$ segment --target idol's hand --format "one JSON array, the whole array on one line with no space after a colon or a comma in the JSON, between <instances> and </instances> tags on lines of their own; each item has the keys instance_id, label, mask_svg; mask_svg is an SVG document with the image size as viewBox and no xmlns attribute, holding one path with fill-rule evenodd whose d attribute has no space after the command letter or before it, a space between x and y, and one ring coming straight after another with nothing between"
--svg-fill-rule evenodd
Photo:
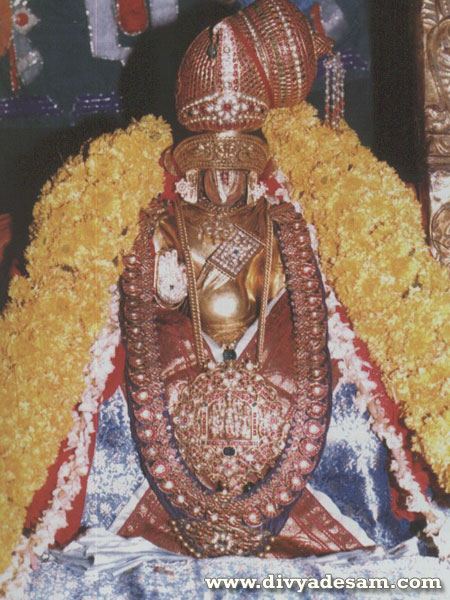
<instances>
[{"instance_id":1,"label":"idol's hand","mask_svg":"<svg viewBox=\"0 0 450 600\"><path fill-rule=\"evenodd\" d=\"M156 285L155 285L157 297L161 304L167 308L176 308L184 301L187 296L187 284L186 269L184 263L178 262L178 255L176 249L166 250L158 252L155 270Z\"/></svg>"}]
</instances>

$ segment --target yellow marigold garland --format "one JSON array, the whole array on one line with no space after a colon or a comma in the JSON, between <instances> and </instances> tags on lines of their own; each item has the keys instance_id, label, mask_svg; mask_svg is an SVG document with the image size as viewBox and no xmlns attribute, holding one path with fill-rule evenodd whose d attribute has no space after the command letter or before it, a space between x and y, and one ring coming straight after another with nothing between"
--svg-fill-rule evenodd
<instances>
[{"instance_id":1,"label":"yellow marigold garland","mask_svg":"<svg viewBox=\"0 0 450 600\"><path fill-rule=\"evenodd\" d=\"M10 289L11 300L0 322L0 378L3 387L2 404L0 408L0 573L8 565L11 551L19 540L27 507L35 493L44 483L48 466L54 462L60 444L73 425L72 412L84 389L83 369L90 359L89 349L104 326L109 313L109 286L116 284L121 268L121 253L129 251L137 233L138 213L163 188L163 170L157 165L162 151L172 143L168 124L149 116L123 130L103 136L90 144L86 161L80 156L69 160L43 189L41 198L34 211L33 239L27 251L28 276L13 279Z\"/></svg>"},{"instance_id":2,"label":"yellow marigold garland","mask_svg":"<svg viewBox=\"0 0 450 600\"><path fill-rule=\"evenodd\" d=\"M406 187L392 168L376 159L369 150L361 145L355 133L344 124L337 133L322 125L311 106L304 104L294 108L274 111L269 115L264 131L277 163L293 184L293 198L301 203L306 218L315 225L318 232L321 260L327 276L345 306L359 336L367 343L372 357L381 368L387 389L401 406L406 424L414 433L414 443L438 476L440 483L450 492L450 282L447 272L430 255L421 223L420 207L413 192Z\"/></svg>"},{"instance_id":3,"label":"yellow marigold garland","mask_svg":"<svg viewBox=\"0 0 450 600\"><path fill-rule=\"evenodd\" d=\"M27 505L45 480L47 467L55 460L59 445L72 426L71 411L84 389L83 368L89 360L89 348L105 324L109 308L109 287L116 282L121 267L120 254L129 250L137 232L138 211L162 189L163 173L157 165L161 151L172 142L167 124L148 116L126 130L102 137L90 144L88 158L72 158L45 187L35 210L34 238L27 252L29 278L15 278L10 289L12 300L0 322L0 376L4 386L4 402L0 409L1 484L0 509L1 572L8 564L11 551L20 535ZM391 168L376 160L345 125L338 134L321 124L310 105L271 112L264 131L280 166L294 184L294 196L318 230L323 265L361 336L385 374L385 382L403 408L407 424L416 432L416 446L430 463L444 485L450 485L449 457L450 325L449 281L443 269L431 258L425 243L417 201Z\"/></svg>"}]
</instances>

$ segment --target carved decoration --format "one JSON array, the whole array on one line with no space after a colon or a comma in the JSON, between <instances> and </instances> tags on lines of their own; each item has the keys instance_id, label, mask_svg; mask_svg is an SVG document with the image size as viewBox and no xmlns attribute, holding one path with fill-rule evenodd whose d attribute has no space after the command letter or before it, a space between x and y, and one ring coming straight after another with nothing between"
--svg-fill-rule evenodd
<instances>
[{"instance_id":1,"label":"carved decoration","mask_svg":"<svg viewBox=\"0 0 450 600\"><path fill-rule=\"evenodd\" d=\"M449 224L450 208L450 0L423 0L421 6L421 15L423 35L424 95L425 136L426 144L430 205L430 236L434 254L442 263L450 266L450 228Z\"/></svg>"},{"instance_id":2,"label":"carved decoration","mask_svg":"<svg viewBox=\"0 0 450 600\"><path fill-rule=\"evenodd\" d=\"M435 214L432 221L433 243L434 248L439 255L441 263L450 268L450 201L442 206Z\"/></svg>"}]
</instances>

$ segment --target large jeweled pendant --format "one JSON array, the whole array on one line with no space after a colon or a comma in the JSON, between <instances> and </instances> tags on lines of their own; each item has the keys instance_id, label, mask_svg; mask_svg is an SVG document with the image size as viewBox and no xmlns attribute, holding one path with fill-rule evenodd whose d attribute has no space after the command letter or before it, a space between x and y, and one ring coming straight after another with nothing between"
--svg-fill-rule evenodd
<instances>
[{"instance_id":1,"label":"large jeweled pendant","mask_svg":"<svg viewBox=\"0 0 450 600\"><path fill-rule=\"evenodd\" d=\"M213 364L183 388L173 409L172 414L175 435L182 458L188 467L204 485L215 490L224 490L237 495L247 491L262 479L280 456L285 446L290 426L289 421L290 403L280 399L275 389L258 373L252 363L243 364L231 360L217 365Z\"/></svg>"}]
</instances>

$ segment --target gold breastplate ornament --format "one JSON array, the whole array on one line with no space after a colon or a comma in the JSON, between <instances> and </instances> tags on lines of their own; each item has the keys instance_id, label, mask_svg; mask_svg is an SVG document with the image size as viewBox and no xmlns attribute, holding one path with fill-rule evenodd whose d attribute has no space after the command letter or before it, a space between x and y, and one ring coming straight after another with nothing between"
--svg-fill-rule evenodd
<instances>
[{"instance_id":1,"label":"gold breastplate ornament","mask_svg":"<svg viewBox=\"0 0 450 600\"><path fill-rule=\"evenodd\" d=\"M207 486L217 490L226 490L234 494L245 492L262 479L274 464L285 446L289 425L289 406L279 398L276 392L255 369L253 364L240 365L229 361L210 367L182 390L173 413L174 430L180 452L189 469Z\"/></svg>"},{"instance_id":2,"label":"gold breastplate ornament","mask_svg":"<svg viewBox=\"0 0 450 600\"><path fill-rule=\"evenodd\" d=\"M264 243L235 226L232 235L216 249L206 263L219 270L226 277L233 279L259 249L264 245L264 281L259 322L256 363L237 363L234 351L230 349L224 351L224 363L207 365L203 346L199 299L194 269L182 207L177 202L175 208L177 225L186 266L190 304L196 354L199 365L209 367L182 390L173 410L174 431L180 452L186 464L203 484L213 489L238 494L244 492L263 478L274 464L284 448L289 427L288 421L289 403L280 399L276 391L259 372L264 342L266 313L272 268L273 226L271 219L266 214L266 236Z\"/></svg>"}]
</instances>

